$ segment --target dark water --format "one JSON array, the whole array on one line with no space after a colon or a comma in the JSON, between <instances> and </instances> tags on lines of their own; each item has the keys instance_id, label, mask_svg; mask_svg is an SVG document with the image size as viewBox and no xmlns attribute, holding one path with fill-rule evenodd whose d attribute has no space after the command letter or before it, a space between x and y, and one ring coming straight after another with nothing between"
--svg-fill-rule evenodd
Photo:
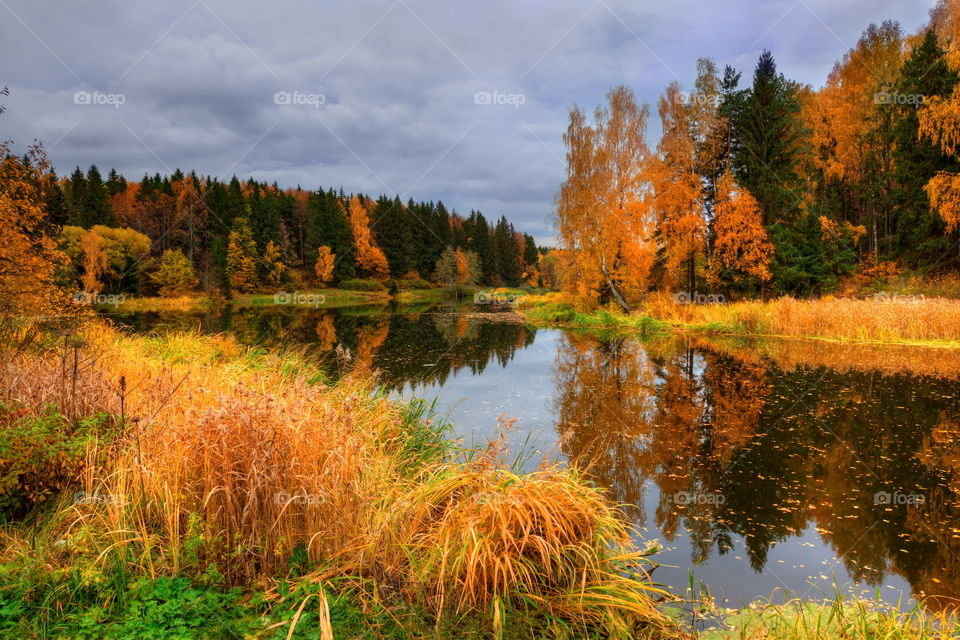
<instances>
[{"instance_id":1,"label":"dark water","mask_svg":"<svg viewBox=\"0 0 960 640\"><path fill-rule=\"evenodd\" d=\"M939 350L839 347L813 343L729 345L674 338L652 342L543 330L437 308L395 309L354 308L331 312L273 307L238 309L214 316L144 314L117 318L136 329L230 331L246 344L309 344L331 369L346 366L331 355L338 345L350 352L350 365L378 369L381 383L396 395L438 398L438 411L448 415L466 446L479 446L501 433L510 447L510 461L530 470L545 459L567 459L588 466L591 474L633 517L645 539L662 543L654 579L682 593L692 578L729 606L784 592L800 597L832 595L835 589L876 594L891 602L927 594L960 598L960 358Z\"/></svg>"}]
</instances>

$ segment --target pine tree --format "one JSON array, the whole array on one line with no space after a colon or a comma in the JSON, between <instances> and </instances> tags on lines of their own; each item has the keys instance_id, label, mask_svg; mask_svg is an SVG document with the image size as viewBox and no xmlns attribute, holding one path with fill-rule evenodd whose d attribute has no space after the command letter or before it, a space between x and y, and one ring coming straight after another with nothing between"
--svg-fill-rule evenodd
<instances>
[{"instance_id":1,"label":"pine tree","mask_svg":"<svg viewBox=\"0 0 960 640\"><path fill-rule=\"evenodd\" d=\"M906 257L910 264L917 266L936 262L950 246L943 219L930 209L930 202L924 187L938 171L957 172L960 168L960 164L943 153L939 146L926 137L918 137L919 125L917 113L918 106L902 99L901 104L889 105L895 119L891 131L891 143L897 151L894 157L892 200L896 240L893 255ZM898 95L912 95L949 97L958 81L958 75L948 67L945 55L933 30L928 29L919 46L913 49L903 66L895 90Z\"/></svg>"}]
</instances>

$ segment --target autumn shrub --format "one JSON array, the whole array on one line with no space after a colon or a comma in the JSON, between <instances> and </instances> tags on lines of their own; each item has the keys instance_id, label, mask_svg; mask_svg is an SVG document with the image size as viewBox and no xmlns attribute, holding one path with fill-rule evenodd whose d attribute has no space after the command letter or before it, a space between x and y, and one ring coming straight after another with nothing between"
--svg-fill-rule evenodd
<instances>
[{"instance_id":1,"label":"autumn shrub","mask_svg":"<svg viewBox=\"0 0 960 640\"><path fill-rule=\"evenodd\" d=\"M119 427L112 417L101 413L78 421L70 421L51 407L41 414L31 414L23 408L0 407L0 519L20 516L29 508L66 488L79 487L84 469L91 461L88 456L108 445L118 435Z\"/></svg>"}]
</instances>

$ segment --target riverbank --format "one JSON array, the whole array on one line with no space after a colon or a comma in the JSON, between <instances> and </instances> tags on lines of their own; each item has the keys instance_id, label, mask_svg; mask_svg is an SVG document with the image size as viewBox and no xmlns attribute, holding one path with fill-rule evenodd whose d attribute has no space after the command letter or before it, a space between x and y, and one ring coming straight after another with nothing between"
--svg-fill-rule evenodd
<instances>
[{"instance_id":1,"label":"riverbank","mask_svg":"<svg viewBox=\"0 0 960 640\"><path fill-rule=\"evenodd\" d=\"M229 336L136 337L93 321L66 339L8 328L2 364L4 454L0 462L7 519L0 551L0 630L24 637L208 638L237 637L442 637L453 630L473 629L478 636L503 635L684 637L654 601L667 596L644 577L649 561L630 542L630 528L622 513L575 471L554 466L518 477L499 464L497 444L468 456L457 449L423 403L397 404L378 394L361 373L330 381L303 356L241 347ZM64 376L64 357L78 365Z\"/></svg>"},{"instance_id":2,"label":"riverbank","mask_svg":"<svg viewBox=\"0 0 960 640\"><path fill-rule=\"evenodd\" d=\"M286 306L329 309L366 305L384 306L394 302L407 305L447 302L472 302L476 293L488 289L472 286L463 288L457 295L443 288L415 289L404 289L391 293L384 289L368 291L332 288L284 291L276 293L236 294L229 300L221 297L198 294L170 297L155 297L115 296L116 300L108 304L97 305L98 309L108 313L173 312L202 312L228 305L239 307L276 306Z\"/></svg>"},{"instance_id":3,"label":"riverbank","mask_svg":"<svg viewBox=\"0 0 960 640\"><path fill-rule=\"evenodd\" d=\"M601 331L624 331L648 334L671 331L692 332L711 335L790 338L869 344L895 344L960 349L960 300L889 295L867 299L831 298L804 300L781 298L769 301L750 301L725 304L680 304L671 297L652 295L641 310L630 314L604 309L581 313L559 293L528 297L521 302L520 312L533 323Z\"/></svg>"}]
</instances>

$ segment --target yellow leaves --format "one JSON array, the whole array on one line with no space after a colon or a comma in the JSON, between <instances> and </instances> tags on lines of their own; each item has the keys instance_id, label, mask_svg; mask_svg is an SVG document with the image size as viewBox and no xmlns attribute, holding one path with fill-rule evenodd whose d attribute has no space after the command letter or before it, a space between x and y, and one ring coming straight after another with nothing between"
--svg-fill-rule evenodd
<instances>
[{"instance_id":1,"label":"yellow leaves","mask_svg":"<svg viewBox=\"0 0 960 640\"><path fill-rule=\"evenodd\" d=\"M45 233L46 213L43 202L44 198L41 186L46 178L49 165L41 148L32 146L28 151L29 163L10 153L6 143L0 143L0 312L14 312L21 314L53 310L62 311L53 301L58 297L53 281L54 273L57 263L66 262L66 256L56 249L54 241Z\"/></svg>"},{"instance_id":2,"label":"yellow leaves","mask_svg":"<svg viewBox=\"0 0 960 640\"><path fill-rule=\"evenodd\" d=\"M956 88L953 94L947 99L937 96L930 96L925 99L923 104L917 111L919 123L919 136L928 138L935 144L939 145L944 154L951 155L955 154L960 143L960 92Z\"/></svg>"}]
</instances>

